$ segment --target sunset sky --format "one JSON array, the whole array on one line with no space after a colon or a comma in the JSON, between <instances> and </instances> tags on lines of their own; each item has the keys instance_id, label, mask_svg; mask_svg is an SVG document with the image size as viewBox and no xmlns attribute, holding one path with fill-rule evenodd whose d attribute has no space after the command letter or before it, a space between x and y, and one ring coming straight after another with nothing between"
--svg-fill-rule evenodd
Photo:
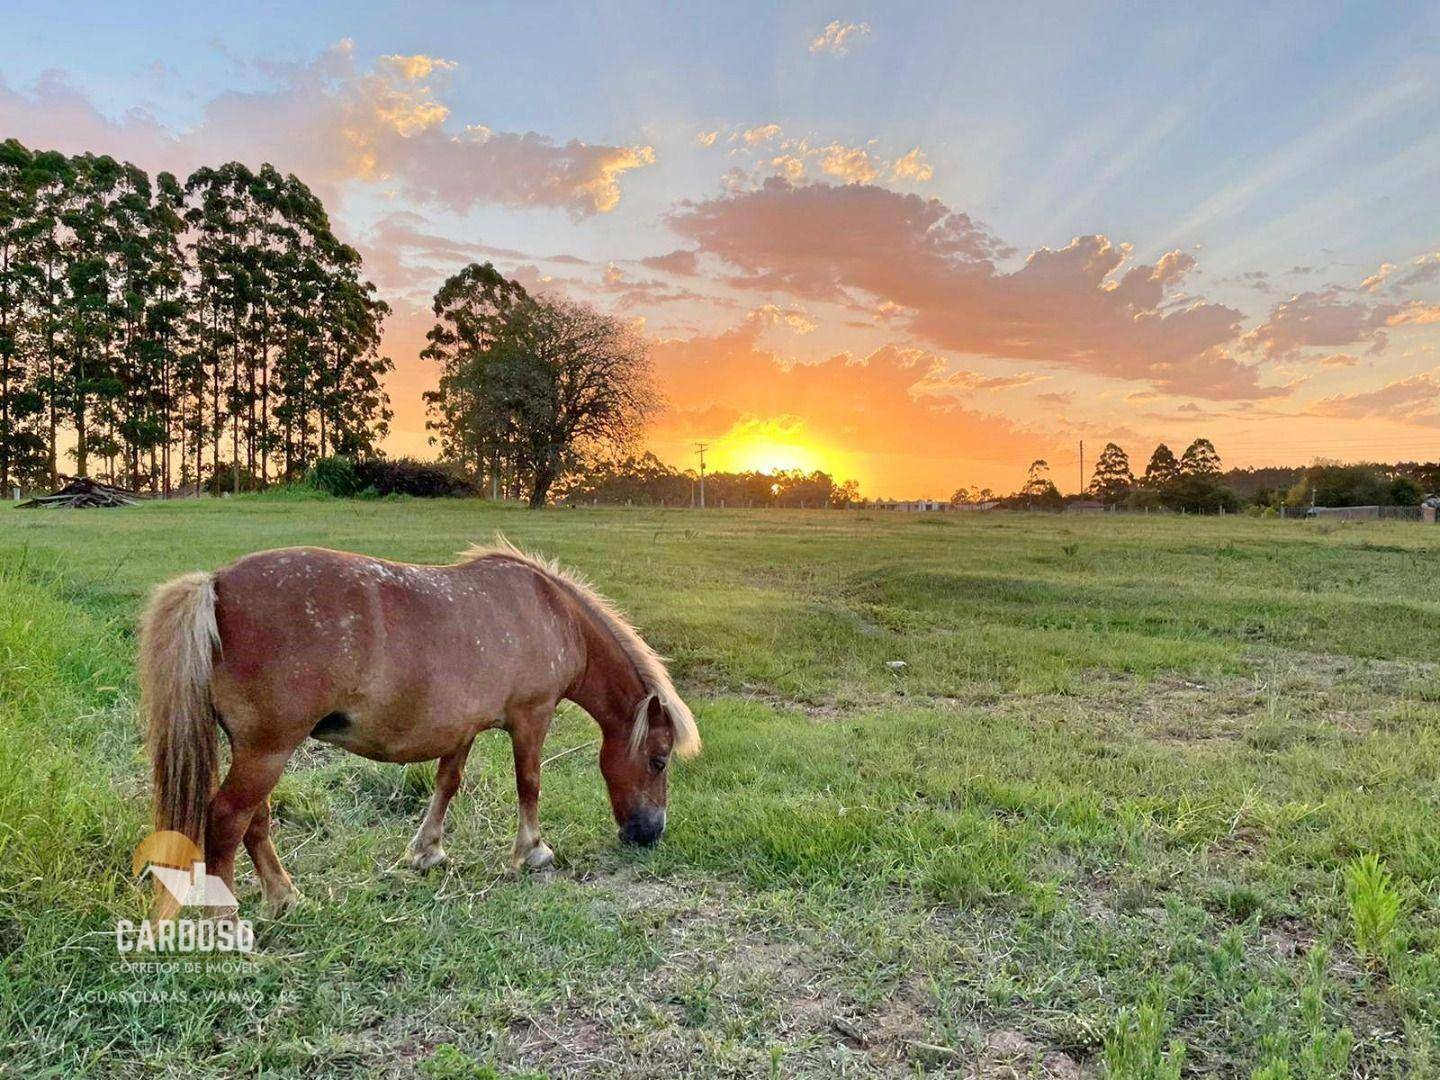
<instances>
[{"instance_id":1,"label":"sunset sky","mask_svg":"<svg viewBox=\"0 0 1440 1080\"><path fill-rule=\"evenodd\" d=\"M877 497L947 496L961 484L1014 490L1033 457L1048 458L1063 489L1078 486L1077 442L1091 463L1105 441L1119 441L1140 469L1156 442L1211 437L1227 465L1440 456L1440 5L1176 5L1168 15L1127 5L653 4L68 4L63 22L52 4L10 1L0 42L0 133L37 147L108 152L156 171L239 160L293 171L318 191L395 312L386 333L395 416L389 450L429 455L420 396L435 374L418 354L435 285L470 260L489 260L527 285L557 289L642 323L667 405L647 437L660 457L689 467L697 439L711 443L711 468L823 467Z\"/></svg>"}]
</instances>

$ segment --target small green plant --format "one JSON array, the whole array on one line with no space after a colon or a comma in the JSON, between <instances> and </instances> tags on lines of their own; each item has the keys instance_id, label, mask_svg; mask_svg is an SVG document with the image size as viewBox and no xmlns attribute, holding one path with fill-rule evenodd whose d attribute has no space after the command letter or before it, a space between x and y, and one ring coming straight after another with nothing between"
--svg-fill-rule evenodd
<instances>
[{"instance_id":1,"label":"small green plant","mask_svg":"<svg viewBox=\"0 0 1440 1080\"><path fill-rule=\"evenodd\" d=\"M1308 1036L1300 1051L1301 1076L1346 1076L1354 1046L1354 1035L1348 1027L1333 1027L1326 1022L1325 988L1327 983L1326 966L1328 951L1322 946L1316 946L1307 957L1307 982L1301 993L1301 1019Z\"/></svg>"},{"instance_id":2,"label":"small green plant","mask_svg":"<svg viewBox=\"0 0 1440 1080\"><path fill-rule=\"evenodd\" d=\"M1169 1019L1164 1010L1154 1003L1145 1003L1124 1013L1105 1039L1104 1046L1106 1076L1114 1080L1180 1080L1186 1051L1184 1043L1177 1039L1170 1042L1168 1049L1164 1046L1164 1038Z\"/></svg>"},{"instance_id":3,"label":"small green plant","mask_svg":"<svg viewBox=\"0 0 1440 1080\"><path fill-rule=\"evenodd\" d=\"M1061 549L1067 557L1073 558L1078 554L1079 548L1079 543L1067 543L1062 545Z\"/></svg>"},{"instance_id":4,"label":"small green plant","mask_svg":"<svg viewBox=\"0 0 1440 1080\"><path fill-rule=\"evenodd\" d=\"M500 1074L493 1066L475 1060L454 1044L442 1043L435 1048L431 1057L421 1063L421 1072L432 1080L500 1080Z\"/></svg>"},{"instance_id":5,"label":"small green plant","mask_svg":"<svg viewBox=\"0 0 1440 1080\"><path fill-rule=\"evenodd\" d=\"M1360 956L1373 962L1388 955L1395 945L1402 903L1402 898L1389 871L1382 866L1374 853L1368 853L1353 860L1345 869L1345 892L1349 907L1355 946Z\"/></svg>"},{"instance_id":6,"label":"small green plant","mask_svg":"<svg viewBox=\"0 0 1440 1080\"><path fill-rule=\"evenodd\" d=\"M1292 1080L1293 1075L1288 1064L1283 1059L1263 1065L1252 1072L1250 1080Z\"/></svg>"}]
</instances>

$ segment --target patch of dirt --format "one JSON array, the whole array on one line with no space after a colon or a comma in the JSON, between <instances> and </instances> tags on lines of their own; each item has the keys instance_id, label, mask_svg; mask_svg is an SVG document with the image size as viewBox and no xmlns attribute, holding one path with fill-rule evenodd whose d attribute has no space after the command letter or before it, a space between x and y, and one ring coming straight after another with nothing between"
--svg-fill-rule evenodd
<instances>
[{"instance_id":1,"label":"patch of dirt","mask_svg":"<svg viewBox=\"0 0 1440 1080\"><path fill-rule=\"evenodd\" d=\"M1093 1074L1085 1072L1070 1056L1060 1051L1046 1050L1033 1042L1019 1031L1005 1029L992 1032L986 1036L979 1057L965 1076L974 1080L1035 1080L1042 1078L1049 1080L1077 1080Z\"/></svg>"}]
</instances>

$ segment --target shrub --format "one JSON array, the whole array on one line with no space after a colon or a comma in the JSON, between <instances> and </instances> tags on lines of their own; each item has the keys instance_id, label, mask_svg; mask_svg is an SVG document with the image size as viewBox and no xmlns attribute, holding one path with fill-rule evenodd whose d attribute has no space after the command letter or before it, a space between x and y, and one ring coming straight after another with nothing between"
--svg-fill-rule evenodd
<instances>
[{"instance_id":1,"label":"shrub","mask_svg":"<svg viewBox=\"0 0 1440 1080\"><path fill-rule=\"evenodd\" d=\"M1394 504L1398 506L1418 506L1424 497L1425 492L1415 480L1407 476L1398 476L1391 480L1389 487L1389 495Z\"/></svg>"},{"instance_id":2,"label":"shrub","mask_svg":"<svg viewBox=\"0 0 1440 1080\"><path fill-rule=\"evenodd\" d=\"M317 460L305 474L305 481L307 485L336 497L352 497L360 492L363 486L357 473L355 463L348 457L336 455Z\"/></svg>"},{"instance_id":3,"label":"shrub","mask_svg":"<svg viewBox=\"0 0 1440 1080\"><path fill-rule=\"evenodd\" d=\"M373 490L378 496L401 495L429 498L474 495L474 484L455 466L436 462L423 462L410 458L376 458L357 462L355 469L359 490Z\"/></svg>"}]
</instances>

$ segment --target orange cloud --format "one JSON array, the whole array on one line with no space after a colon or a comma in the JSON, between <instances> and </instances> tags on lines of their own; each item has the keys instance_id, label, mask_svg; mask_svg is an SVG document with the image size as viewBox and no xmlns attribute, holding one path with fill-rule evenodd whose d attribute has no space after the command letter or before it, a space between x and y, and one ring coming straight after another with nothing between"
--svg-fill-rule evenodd
<instances>
[{"instance_id":1,"label":"orange cloud","mask_svg":"<svg viewBox=\"0 0 1440 1080\"><path fill-rule=\"evenodd\" d=\"M821 166L824 172L840 179L847 183L869 183L879 176L880 170L865 148L859 147L848 147L838 143L833 143L822 149Z\"/></svg>"},{"instance_id":2,"label":"orange cloud","mask_svg":"<svg viewBox=\"0 0 1440 1080\"><path fill-rule=\"evenodd\" d=\"M870 313L878 300L916 336L946 350L1071 367L1117 378L1148 381L1168 392L1220 399L1278 396L1288 389L1260 385L1256 367L1236 359L1230 351L1240 332L1241 312L1227 306L1199 301L1172 303L1168 294L1194 266L1194 256L1174 251L1151 265L1124 267L1130 250L1101 236L1080 236L1061 249L1039 248L1015 272L1000 271L996 262L1012 252L982 225L937 200L902 194L868 184L798 186L772 176L760 188L679 205L669 220L676 233L733 268L729 285L850 304Z\"/></svg>"},{"instance_id":3,"label":"orange cloud","mask_svg":"<svg viewBox=\"0 0 1440 1080\"><path fill-rule=\"evenodd\" d=\"M741 134L741 138L747 146L754 147L773 141L783 133L781 127L775 123L769 123L748 129Z\"/></svg>"},{"instance_id":4,"label":"orange cloud","mask_svg":"<svg viewBox=\"0 0 1440 1080\"><path fill-rule=\"evenodd\" d=\"M928 182L933 178L934 172L932 166L926 161L920 149L916 147L895 161L891 170L891 177L896 180L907 180L919 183Z\"/></svg>"}]
</instances>

